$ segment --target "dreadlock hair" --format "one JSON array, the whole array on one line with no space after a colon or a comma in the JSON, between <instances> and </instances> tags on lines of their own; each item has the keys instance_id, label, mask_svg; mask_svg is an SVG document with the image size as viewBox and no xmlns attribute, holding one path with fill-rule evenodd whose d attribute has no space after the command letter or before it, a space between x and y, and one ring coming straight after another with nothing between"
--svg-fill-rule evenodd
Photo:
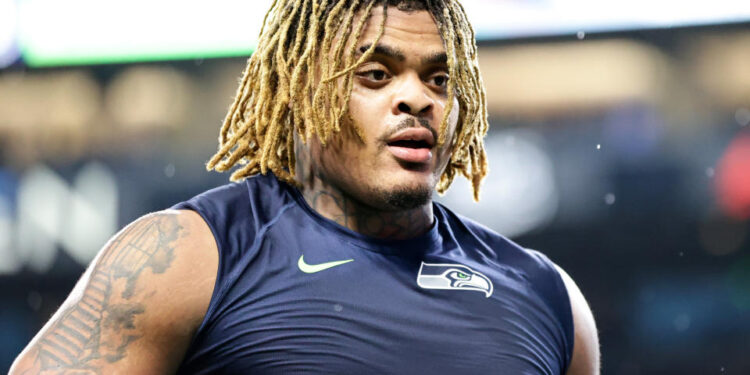
<instances>
[{"instance_id":1,"label":"dreadlock hair","mask_svg":"<svg viewBox=\"0 0 750 375\"><path fill-rule=\"evenodd\" d=\"M449 187L458 172L472 182L474 199L478 201L480 183L488 170L483 138L488 129L485 93L478 65L474 32L460 3L455 0L275 0L264 19L256 50L248 60L234 100L220 130L218 151L208 162L206 168L222 172L239 165L230 178L234 181L271 170L277 178L295 185L295 131L304 143L315 134L324 146L333 134L341 131L342 120L363 141L365 137L358 125L351 120L348 110L355 69L370 58L383 34L389 5L405 11L428 10L435 20L446 50L449 73L447 105L440 126L438 145L446 142L446 129L455 97L459 107L459 119L455 135L451 142L451 158L435 189L442 195ZM383 17L376 39L367 50L356 60L356 46L375 5L383 7Z\"/></svg>"}]
</instances>

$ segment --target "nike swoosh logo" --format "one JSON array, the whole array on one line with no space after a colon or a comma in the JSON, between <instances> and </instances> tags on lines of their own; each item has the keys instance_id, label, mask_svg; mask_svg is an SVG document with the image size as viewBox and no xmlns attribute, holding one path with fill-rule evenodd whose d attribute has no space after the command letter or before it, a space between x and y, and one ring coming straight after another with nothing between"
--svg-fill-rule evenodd
<instances>
[{"instance_id":1,"label":"nike swoosh logo","mask_svg":"<svg viewBox=\"0 0 750 375\"><path fill-rule=\"evenodd\" d=\"M301 255L298 261L298 267L302 272L310 274L315 273L334 267L353 261L355 259L350 259L338 261L328 262L319 264L311 265L306 263L303 259L304 255Z\"/></svg>"}]
</instances>

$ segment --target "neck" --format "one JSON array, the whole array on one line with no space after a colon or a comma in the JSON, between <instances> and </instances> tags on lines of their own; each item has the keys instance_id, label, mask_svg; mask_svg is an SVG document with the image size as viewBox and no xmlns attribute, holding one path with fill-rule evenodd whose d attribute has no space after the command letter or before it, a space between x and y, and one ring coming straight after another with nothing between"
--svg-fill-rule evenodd
<instances>
[{"instance_id":1,"label":"neck","mask_svg":"<svg viewBox=\"0 0 750 375\"><path fill-rule=\"evenodd\" d=\"M361 202L316 176L313 180L302 184L301 192L308 205L322 216L352 230L368 236L386 239L406 239L416 237L427 232L432 224L433 214L431 203L416 208L403 210L378 210Z\"/></svg>"},{"instance_id":2,"label":"neck","mask_svg":"<svg viewBox=\"0 0 750 375\"><path fill-rule=\"evenodd\" d=\"M433 218L433 212L431 202L412 209L396 210L385 210L375 208L353 197L335 184L330 182L323 174L313 169L309 147L304 147L295 134L296 168L296 178L301 192L308 205L322 216L356 232L373 237L385 239L405 239L417 237L428 231L432 224Z\"/></svg>"}]
</instances>

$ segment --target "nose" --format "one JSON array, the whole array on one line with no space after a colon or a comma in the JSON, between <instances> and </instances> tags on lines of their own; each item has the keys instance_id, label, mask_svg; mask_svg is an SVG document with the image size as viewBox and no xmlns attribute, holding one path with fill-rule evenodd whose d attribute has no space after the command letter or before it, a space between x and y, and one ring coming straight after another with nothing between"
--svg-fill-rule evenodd
<instances>
[{"instance_id":1,"label":"nose","mask_svg":"<svg viewBox=\"0 0 750 375\"><path fill-rule=\"evenodd\" d=\"M425 117L431 115L434 106L434 102L420 78L416 73L407 75L403 79L402 84L398 86L393 101L392 110L395 115L405 114L409 114L416 117Z\"/></svg>"}]
</instances>

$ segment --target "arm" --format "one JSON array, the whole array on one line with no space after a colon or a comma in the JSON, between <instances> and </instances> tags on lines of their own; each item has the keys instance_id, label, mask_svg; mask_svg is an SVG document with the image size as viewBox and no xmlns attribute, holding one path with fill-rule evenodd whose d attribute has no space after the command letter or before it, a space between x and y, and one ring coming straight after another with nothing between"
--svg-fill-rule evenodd
<instances>
[{"instance_id":1,"label":"arm","mask_svg":"<svg viewBox=\"0 0 750 375\"><path fill-rule=\"evenodd\" d=\"M192 211L165 211L146 216L129 225L108 242L84 274L62 306L22 352L11 367L10 374L98 374L103 373L142 374L173 373L179 364L195 331L205 315L213 290L218 262L218 252L211 232L200 216Z\"/></svg>"},{"instance_id":2,"label":"arm","mask_svg":"<svg viewBox=\"0 0 750 375\"><path fill-rule=\"evenodd\" d=\"M600 374L600 354L598 336L593 314L581 292L570 276L562 269L562 268L556 267L561 276L566 286L570 300L574 325L574 345L572 358L566 375L596 375Z\"/></svg>"}]
</instances>

